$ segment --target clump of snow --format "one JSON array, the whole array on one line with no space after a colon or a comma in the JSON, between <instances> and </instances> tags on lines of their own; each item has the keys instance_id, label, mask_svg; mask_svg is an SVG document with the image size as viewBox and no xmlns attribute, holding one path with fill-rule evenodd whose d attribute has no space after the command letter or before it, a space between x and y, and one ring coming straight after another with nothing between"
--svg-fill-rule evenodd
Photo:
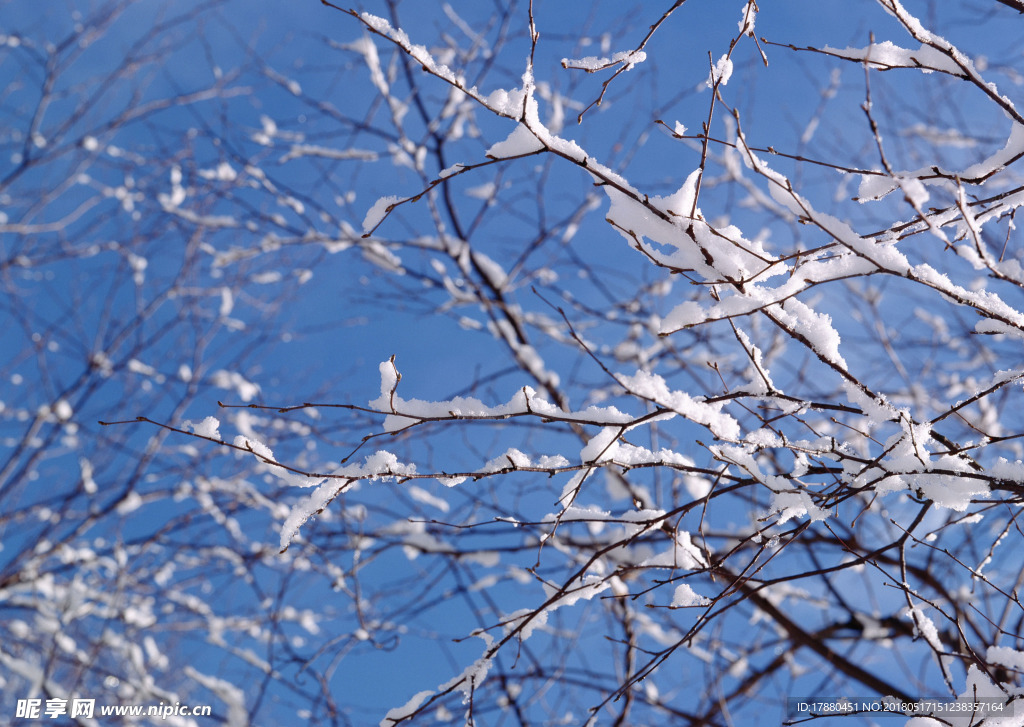
<instances>
[{"instance_id":1,"label":"clump of snow","mask_svg":"<svg viewBox=\"0 0 1024 727\"><path fill-rule=\"evenodd\" d=\"M692 171L678 190L673 194L663 198L659 197L650 198L650 203L676 216L697 218L701 216L698 209L694 207L697 183L701 176L702 172L699 168Z\"/></svg>"},{"instance_id":2,"label":"clump of snow","mask_svg":"<svg viewBox=\"0 0 1024 727\"><path fill-rule=\"evenodd\" d=\"M272 146L274 137L278 134L278 128L275 121L264 114L261 118L261 131L254 133L251 138L257 143L264 146Z\"/></svg>"},{"instance_id":3,"label":"clump of snow","mask_svg":"<svg viewBox=\"0 0 1024 727\"><path fill-rule=\"evenodd\" d=\"M80 457L79 462L81 473L83 489L88 494L95 494L98 488L93 476L94 474L94 467L90 460L84 457Z\"/></svg>"},{"instance_id":4,"label":"clump of snow","mask_svg":"<svg viewBox=\"0 0 1024 727\"><path fill-rule=\"evenodd\" d=\"M470 188L465 191L466 195L473 198L483 200L488 200L493 198L497 190L497 185L491 181L483 184Z\"/></svg>"},{"instance_id":5,"label":"clump of snow","mask_svg":"<svg viewBox=\"0 0 1024 727\"><path fill-rule=\"evenodd\" d=\"M839 352L840 336L831 323L831 317L826 314L817 312L796 298L792 298L779 307L773 307L773 311L784 323L802 336L815 352L829 362L836 364L844 369L848 366Z\"/></svg>"},{"instance_id":6,"label":"clump of snow","mask_svg":"<svg viewBox=\"0 0 1024 727\"><path fill-rule=\"evenodd\" d=\"M194 434L212 439L220 440L221 436L219 432L220 423L218 419L212 416L208 416L199 423L186 422L185 425L191 428Z\"/></svg>"},{"instance_id":7,"label":"clump of snow","mask_svg":"<svg viewBox=\"0 0 1024 727\"><path fill-rule=\"evenodd\" d=\"M809 516L812 521L819 521L827 519L832 513L815 505L809 494L803 490L795 491L777 492L773 494L770 507L766 515L781 513L776 523L780 525L791 519L805 516Z\"/></svg>"},{"instance_id":8,"label":"clump of snow","mask_svg":"<svg viewBox=\"0 0 1024 727\"><path fill-rule=\"evenodd\" d=\"M436 61L425 46L413 44L405 31L399 28L394 28L386 19L364 12L359 17L367 26L379 34L392 40L402 48L425 69L454 85L461 85L460 80L450 68Z\"/></svg>"},{"instance_id":9,"label":"clump of snow","mask_svg":"<svg viewBox=\"0 0 1024 727\"><path fill-rule=\"evenodd\" d=\"M883 198L896 188L896 184L893 178L880 173L878 174L865 174L861 175L861 181L858 190L857 200L862 204L869 201L875 201Z\"/></svg>"},{"instance_id":10,"label":"clump of snow","mask_svg":"<svg viewBox=\"0 0 1024 727\"><path fill-rule=\"evenodd\" d=\"M1024 152L1024 124L1015 123L1011 129L1010 134L1003 148L984 161L975 164L960 172L959 176L966 180L984 177L1001 169Z\"/></svg>"},{"instance_id":11,"label":"clump of snow","mask_svg":"<svg viewBox=\"0 0 1024 727\"><path fill-rule=\"evenodd\" d=\"M359 246L363 258L386 271L400 274L404 274L404 270L401 258L379 241L370 239Z\"/></svg>"},{"instance_id":12,"label":"clump of snow","mask_svg":"<svg viewBox=\"0 0 1024 727\"><path fill-rule=\"evenodd\" d=\"M951 57L928 45L923 44L916 50L908 49L897 46L890 41L885 41L862 48L849 47L842 49L825 46L822 50L826 53L843 58L867 63L869 67L884 70L895 68L905 68L916 69L926 74L936 71L964 77L964 70Z\"/></svg>"},{"instance_id":13,"label":"clump of snow","mask_svg":"<svg viewBox=\"0 0 1024 727\"><path fill-rule=\"evenodd\" d=\"M219 309L219 315L222 317L229 316L234 306L234 296L231 288L226 286L222 287L220 292L221 296L221 303Z\"/></svg>"},{"instance_id":14,"label":"clump of snow","mask_svg":"<svg viewBox=\"0 0 1024 727\"><path fill-rule=\"evenodd\" d=\"M916 201L921 206L927 199L927 193L923 185L932 183L921 181L920 177L927 175L932 176L939 174L946 177L958 178L967 182L978 183L1002 169L1024 153L1024 125L1015 123L1012 127L1006 143L1001 149L985 159L959 171L948 170L941 167L931 166L914 171L901 171L892 176L882 173L862 175L857 199L862 203L881 199L897 188L902 188L909 199Z\"/></svg>"},{"instance_id":15,"label":"clump of snow","mask_svg":"<svg viewBox=\"0 0 1024 727\"><path fill-rule=\"evenodd\" d=\"M584 462L589 462L596 461L600 458L613 459L615 452L615 441L622 433L622 429L618 427L605 427L596 435L592 437L580 452L580 459Z\"/></svg>"},{"instance_id":16,"label":"clump of snow","mask_svg":"<svg viewBox=\"0 0 1024 727\"><path fill-rule=\"evenodd\" d=\"M456 163L444 169L438 174L438 178L442 179L446 179L461 172L466 169L466 165L462 163Z\"/></svg>"},{"instance_id":17,"label":"clump of snow","mask_svg":"<svg viewBox=\"0 0 1024 727\"><path fill-rule=\"evenodd\" d=\"M186 191L182 184L182 173L181 168L177 166L173 166L171 170L171 182L172 190L170 195L162 193L158 195L158 200L166 211L170 211L178 208L186 200Z\"/></svg>"},{"instance_id":18,"label":"clump of snow","mask_svg":"<svg viewBox=\"0 0 1024 727\"><path fill-rule=\"evenodd\" d=\"M990 492L988 485L982 480L968 477L926 473L908 477L908 487L940 506L960 512L965 511L971 503L972 499L989 496Z\"/></svg>"},{"instance_id":19,"label":"clump of snow","mask_svg":"<svg viewBox=\"0 0 1024 727\"><path fill-rule=\"evenodd\" d=\"M915 629L916 635L923 637L932 649L937 653L943 653L945 650L939 637L937 627L930 617L926 614L922 608L916 606L909 609L909 615L914 625Z\"/></svg>"},{"instance_id":20,"label":"clump of snow","mask_svg":"<svg viewBox=\"0 0 1024 727\"><path fill-rule=\"evenodd\" d=\"M248 381L240 373L224 370L214 371L210 378L212 384L217 387L228 390L234 390L242 400L244 402L249 402L260 393L260 388L258 385Z\"/></svg>"},{"instance_id":21,"label":"clump of snow","mask_svg":"<svg viewBox=\"0 0 1024 727\"><path fill-rule=\"evenodd\" d=\"M918 208L922 208L926 204L930 197L923 183L918 179L897 177L896 181L911 204Z\"/></svg>"},{"instance_id":22,"label":"clump of snow","mask_svg":"<svg viewBox=\"0 0 1024 727\"><path fill-rule=\"evenodd\" d=\"M705 83L708 88L713 88L717 85L726 85L731 77L733 70L733 64L728 55L723 55L711 70L709 77Z\"/></svg>"},{"instance_id":23,"label":"clump of snow","mask_svg":"<svg viewBox=\"0 0 1024 727\"><path fill-rule=\"evenodd\" d=\"M612 407L599 407L593 406L579 412L566 412L542 398L530 387L522 387L504 404L489 406L474 397L455 397L449 400L437 401L427 401L416 399L404 399L395 392L400 377L392 359L379 364L381 379L381 396L369 402L369 406L378 411L390 414L384 421L384 430L394 432L409 426L422 418L488 418L530 414L537 416L551 416L572 421L597 422L610 424L631 422L633 418Z\"/></svg>"},{"instance_id":24,"label":"clump of snow","mask_svg":"<svg viewBox=\"0 0 1024 727\"><path fill-rule=\"evenodd\" d=\"M561 589L547 583L543 584L547 601L546 605L541 610L525 609L509 615L505 618L506 632L516 631L521 640L526 640L539 628L545 627L551 613L560 608L572 606L581 600L590 600L609 588L611 584L595 575L589 575L582 578L578 587L568 584Z\"/></svg>"},{"instance_id":25,"label":"clump of snow","mask_svg":"<svg viewBox=\"0 0 1024 727\"><path fill-rule=\"evenodd\" d=\"M227 708L227 715L224 723L225 727L243 727L249 723L245 692L237 686L225 680L204 674L189 666L184 666L185 673L224 702Z\"/></svg>"},{"instance_id":26,"label":"clump of snow","mask_svg":"<svg viewBox=\"0 0 1024 727\"><path fill-rule=\"evenodd\" d=\"M545 144L533 134L529 128L519 123L506 139L491 146L486 152L486 156L493 159L503 159L532 154L545 148Z\"/></svg>"},{"instance_id":27,"label":"clump of snow","mask_svg":"<svg viewBox=\"0 0 1024 727\"><path fill-rule=\"evenodd\" d=\"M443 512L448 512L450 507L448 502L432 494L420 487L414 485L407 488L407 493L415 500L422 503L430 505Z\"/></svg>"},{"instance_id":28,"label":"clump of snow","mask_svg":"<svg viewBox=\"0 0 1024 727\"><path fill-rule=\"evenodd\" d=\"M522 112L524 101L526 95L524 91L520 89L512 89L511 91L503 89L496 89L484 99L485 105L502 115L514 118L518 118Z\"/></svg>"},{"instance_id":29,"label":"clump of snow","mask_svg":"<svg viewBox=\"0 0 1024 727\"><path fill-rule=\"evenodd\" d=\"M143 499L136 491L131 491L123 497L116 507L116 511L120 514L127 514L133 512L138 509L143 505Z\"/></svg>"},{"instance_id":30,"label":"clump of snow","mask_svg":"<svg viewBox=\"0 0 1024 727\"><path fill-rule=\"evenodd\" d=\"M745 5L742 18L738 24L738 28L741 35L754 35L755 22L757 13L756 7L756 3L750 0Z\"/></svg>"},{"instance_id":31,"label":"clump of snow","mask_svg":"<svg viewBox=\"0 0 1024 727\"><path fill-rule=\"evenodd\" d=\"M297 535L301 526L312 517L323 510L341 493L358 480L385 481L416 474L416 465L401 463L394 454L382 450L366 457L363 464L356 463L343 465L334 471L329 478L323 477L317 478L294 474L275 464L270 465L270 469L294 486L318 488L304 501L294 506L281 528L280 546L283 553ZM273 454L267 446L250 440L246 442L260 458L273 462Z\"/></svg>"},{"instance_id":32,"label":"clump of snow","mask_svg":"<svg viewBox=\"0 0 1024 727\"><path fill-rule=\"evenodd\" d=\"M409 717L430 697L435 693L431 690L425 690L417 693L403 705L389 710L383 719L379 722L379 727L393 727L398 722Z\"/></svg>"},{"instance_id":33,"label":"clump of snow","mask_svg":"<svg viewBox=\"0 0 1024 727\"><path fill-rule=\"evenodd\" d=\"M645 559L642 563L642 567L653 567L692 570L706 566L706 560L700 550L692 541L690 534L685 531L677 531L670 548L650 558Z\"/></svg>"},{"instance_id":34,"label":"clump of snow","mask_svg":"<svg viewBox=\"0 0 1024 727\"><path fill-rule=\"evenodd\" d=\"M990 646L987 651L986 656L989 662L1000 664L1018 672L1024 672L1024 651L1019 650L1008 647L1004 647Z\"/></svg>"},{"instance_id":35,"label":"clump of snow","mask_svg":"<svg viewBox=\"0 0 1024 727\"><path fill-rule=\"evenodd\" d=\"M697 607L703 607L711 605L711 600L696 593L689 584L679 584L675 590L671 606L674 608Z\"/></svg>"},{"instance_id":36,"label":"clump of snow","mask_svg":"<svg viewBox=\"0 0 1024 727\"><path fill-rule=\"evenodd\" d=\"M238 227L239 223L235 218L229 215L201 215L191 210L166 207L165 211L173 214L186 221L202 227L217 228L223 228Z\"/></svg>"},{"instance_id":37,"label":"clump of snow","mask_svg":"<svg viewBox=\"0 0 1024 727\"><path fill-rule=\"evenodd\" d=\"M366 214L362 227L364 235L368 234L379 225L389 211L393 208L396 203L400 201L400 197L391 195L393 196L385 196L378 199Z\"/></svg>"},{"instance_id":38,"label":"clump of snow","mask_svg":"<svg viewBox=\"0 0 1024 727\"><path fill-rule=\"evenodd\" d=\"M376 161L379 157L376 151L355 148L345 149L339 149L307 144L293 144L288 152L280 157L278 161L282 164L295 159L309 156L337 160Z\"/></svg>"},{"instance_id":39,"label":"clump of snow","mask_svg":"<svg viewBox=\"0 0 1024 727\"><path fill-rule=\"evenodd\" d=\"M736 441L741 433L739 423L730 415L722 411L724 404L720 402L709 404L693 398L685 392L670 389L664 379L659 375L640 370L633 376L617 375L617 381L631 393L675 412L690 420L708 427L717 438L726 441Z\"/></svg>"},{"instance_id":40,"label":"clump of snow","mask_svg":"<svg viewBox=\"0 0 1024 727\"><path fill-rule=\"evenodd\" d=\"M590 56L578 59L562 58L561 63L562 67L581 70L591 73L613 66L622 65L627 72L636 65L645 61L647 57L646 52L639 50L618 52L610 57L600 57Z\"/></svg>"},{"instance_id":41,"label":"clump of snow","mask_svg":"<svg viewBox=\"0 0 1024 727\"><path fill-rule=\"evenodd\" d=\"M229 164L223 160L215 169L200 170L199 174L202 178L210 180L227 181L227 182L234 181L237 177L237 171Z\"/></svg>"},{"instance_id":42,"label":"clump of snow","mask_svg":"<svg viewBox=\"0 0 1024 727\"><path fill-rule=\"evenodd\" d=\"M73 409L67 400L61 397L53 406L52 410L58 421L63 422L69 421L73 415Z\"/></svg>"},{"instance_id":43,"label":"clump of snow","mask_svg":"<svg viewBox=\"0 0 1024 727\"><path fill-rule=\"evenodd\" d=\"M996 462L988 468L990 474L993 478L1008 480L1013 482L1024 483L1024 461L1018 460L1010 462L1004 458L999 458Z\"/></svg>"}]
</instances>

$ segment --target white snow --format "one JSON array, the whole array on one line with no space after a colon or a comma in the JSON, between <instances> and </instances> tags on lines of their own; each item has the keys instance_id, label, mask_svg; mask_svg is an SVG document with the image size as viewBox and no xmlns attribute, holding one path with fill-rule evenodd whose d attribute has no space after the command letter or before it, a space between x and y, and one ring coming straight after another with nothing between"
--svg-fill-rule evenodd
<instances>
[{"instance_id":1,"label":"white snow","mask_svg":"<svg viewBox=\"0 0 1024 727\"><path fill-rule=\"evenodd\" d=\"M576 59L562 58L561 63L562 67L587 71L589 74L609 67L622 65L627 72L637 65L645 61L647 57L646 52L639 50L617 52L610 57L600 57L592 56Z\"/></svg>"},{"instance_id":2,"label":"white snow","mask_svg":"<svg viewBox=\"0 0 1024 727\"><path fill-rule=\"evenodd\" d=\"M497 185L492 182L488 182L473 187L466 190L465 193L469 197L481 200L488 200L494 198L497 191Z\"/></svg>"},{"instance_id":3,"label":"white snow","mask_svg":"<svg viewBox=\"0 0 1024 727\"><path fill-rule=\"evenodd\" d=\"M84 491L88 494L94 494L97 490L97 485L93 477L94 473L94 467L90 460L83 456L79 458L79 462L82 480L82 484Z\"/></svg>"},{"instance_id":4,"label":"white snow","mask_svg":"<svg viewBox=\"0 0 1024 727\"><path fill-rule=\"evenodd\" d=\"M379 34L389 38L400 46L426 70L453 84L460 84L460 79L445 65L437 63L426 47L412 43L407 33L399 28L393 28L386 19L365 12L360 15L360 19L369 27Z\"/></svg>"},{"instance_id":5,"label":"white snow","mask_svg":"<svg viewBox=\"0 0 1024 727\"><path fill-rule=\"evenodd\" d=\"M282 553L298 535L300 527L313 516L323 510L342 492L358 480L390 481L405 475L416 475L416 465L401 463L394 454L381 450L365 458L364 463L348 463L334 470L329 478L307 477L289 472L280 466L270 465L269 469L293 486L317 488L308 498L294 506L281 528L280 543ZM250 440L249 444L260 457L273 461L273 454L264 444Z\"/></svg>"},{"instance_id":6,"label":"white snow","mask_svg":"<svg viewBox=\"0 0 1024 727\"><path fill-rule=\"evenodd\" d=\"M827 53L848 59L867 62L870 67L877 69L902 68L917 69L924 73L941 72L961 76L965 75L963 69L949 56L930 46L923 44L916 50L899 47L888 40L861 48L848 47L841 49L825 46L822 50Z\"/></svg>"},{"instance_id":7,"label":"white snow","mask_svg":"<svg viewBox=\"0 0 1024 727\"><path fill-rule=\"evenodd\" d=\"M237 219L229 215L200 215L191 210L182 209L173 207L165 207L165 211L174 214L179 217L198 226L212 228L231 228L240 226ZM161 195L161 201L163 201L163 195Z\"/></svg>"},{"instance_id":8,"label":"white snow","mask_svg":"<svg viewBox=\"0 0 1024 727\"><path fill-rule=\"evenodd\" d=\"M781 513L776 523L780 525L791 519L805 516L809 516L812 521L818 521L830 518L831 512L815 505L809 494L803 490L797 491L777 492L773 494L770 508L766 514L771 515L775 513Z\"/></svg>"},{"instance_id":9,"label":"white snow","mask_svg":"<svg viewBox=\"0 0 1024 727\"><path fill-rule=\"evenodd\" d=\"M525 92L519 89L505 90L507 89L496 89L483 99L483 103L489 108L504 116L512 118L517 118L522 114L524 101L526 96Z\"/></svg>"},{"instance_id":10,"label":"white snow","mask_svg":"<svg viewBox=\"0 0 1024 727\"><path fill-rule=\"evenodd\" d=\"M471 397L460 397L439 401L427 401L416 399L406 399L393 392L399 380L397 369L390 359L378 365L381 376L381 396L369 402L370 408L393 415L385 418L384 427L385 431L396 431L412 424L419 419L484 418L492 418L531 414L538 416L556 417L570 421L593 422L608 424L630 422L633 418L613 407L601 407L593 406L581 411L566 412L542 398L531 387L525 386L516 391L508 402L493 406L488 406L478 399Z\"/></svg>"},{"instance_id":11,"label":"white snow","mask_svg":"<svg viewBox=\"0 0 1024 727\"><path fill-rule=\"evenodd\" d=\"M466 169L466 165L462 163L455 163L442 170L438 175L438 179L446 179L460 173Z\"/></svg>"},{"instance_id":12,"label":"white snow","mask_svg":"<svg viewBox=\"0 0 1024 727\"><path fill-rule=\"evenodd\" d=\"M526 640L539 628L543 629L547 624L550 614L562 607L572 606L581 600L590 600L611 587L609 582L593 575L583 577L578 586L567 584L561 589L547 583L543 583L547 604L540 610L526 608L509 615L504 619L506 632L517 631L520 639Z\"/></svg>"},{"instance_id":13,"label":"white snow","mask_svg":"<svg viewBox=\"0 0 1024 727\"><path fill-rule=\"evenodd\" d=\"M693 544L690 534L684 531L677 531L670 548L652 557L646 559L641 562L641 566L645 568L664 568L692 570L706 566L706 560L698 547Z\"/></svg>"},{"instance_id":14,"label":"white snow","mask_svg":"<svg viewBox=\"0 0 1024 727\"><path fill-rule=\"evenodd\" d=\"M389 710L386 715L379 723L379 727L393 727L395 723L410 716L414 712L430 697L435 693L431 690L425 690L417 693L403 705Z\"/></svg>"},{"instance_id":15,"label":"white snow","mask_svg":"<svg viewBox=\"0 0 1024 727\"><path fill-rule=\"evenodd\" d=\"M237 686L226 680L204 674L187 664L184 668L184 673L214 694L224 703L227 708L225 727L247 727L249 723L249 713L246 703L245 692Z\"/></svg>"},{"instance_id":16,"label":"white snow","mask_svg":"<svg viewBox=\"0 0 1024 727\"><path fill-rule=\"evenodd\" d=\"M689 585L684 583L676 587L671 605L673 608L696 607L703 607L711 605L711 600L696 593Z\"/></svg>"},{"instance_id":17,"label":"white snow","mask_svg":"<svg viewBox=\"0 0 1024 727\"><path fill-rule=\"evenodd\" d=\"M138 510L144 503L142 498L136 491L131 491L123 497L116 507L117 513L124 515Z\"/></svg>"},{"instance_id":18,"label":"white snow","mask_svg":"<svg viewBox=\"0 0 1024 727\"><path fill-rule=\"evenodd\" d=\"M707 88L712 88L716 85L726 85L731 77L733 70L733 65L732 61L727 55L723 55L718 61L712 69L706 82Z\"/></svg>"},{"instance_id":19,"label":"white snow","mask_svg":"<svg viewBox=\"0 0 1024 727\"><path fill-rule=\"evenodd\" d=\"M234 296L231 288L224 286L220 290L221 302L218 313L222 317L229 316L234 306Z\"/></svg>"},{"instance_id":20,"label":"white snow","mask_svg":"<svg viewBox=\"0 0 1024 727\"><path fill-rule=\"evenodd\" d=\"M1018 672L1024 672L1024 651L1019 650L1008 647L990 646L987 650L986 657L989 662L1000 664Z\"/></svg>"},{"instance_id":21,"label":"white snow","mask_svg":"<svg viewBox=\"0 0 1024 727\"><path fill-rule=\"evenodd\" d=\"M717 438L726 441L734 441L740 437L739 423L730 415L722 411L724 405L720 402L708 404L692 397L684 391L672 390L661 376L642 370L631 376L620 375L616 377L620 384L631 393L673 411L690 420L708 427Z\"/></svg>"},{"instance_id":22,"label":"white snow","mask_svg":"<svg viewBox=\"0 0 1024 727\"><path fill-rule=\"evenodd\" d=\"M368 234L379 225L394 204L400 201L401 197L393 196L384 196L377 200L367 213L364 219L362 227L364 234Z\"/></svg>"},{"instance_id":23,"label":"white snow","mask_svg":"<svg viewBox=\"0 0 1024 727\"><path fill-rule=\"evenodd\" d=\"M939 637L936 625L921 607L916 606L909 609L909 616L914 625L916 634L924 638L931 648L937 653L943 653L945 650Z\"/></svg>"},{"instance_id":24,"label":"white snow","mask_svg":"<svg viewBox=\"0 0 1024 727\"><path fill-rule=\"evenodd\" d=\"M750 0L745 4L742 17L738 24L739 33L742 35L753 35L754 31L755 23L757 12L756 7L756 3Z\"/></svg>"},{"instance_id":25,"label":"white snow","mask_svg":"<svg viewBox=\"0 0 1024 727\"><path fill-rule=\"evenodd\" d=\"M449 512L450 506L447 501L435 496L417 485L412 485L407 488L408 494L415 500L422 503L427 504L443 512Z\"/></svg>"},{"instance_id":26,"label":"white snow","mask_svg":"<svg viewBox=\"0 0 1024 727\"><path fill-rule=\"evenodd\" d=\"M259 386L245 379L240 373L221 369L214 372L210 375L210 382L215 386L222 389L235 391L243 402L249 402L259 394L260 390Z\"/></svg>"},{"instance_id":27,"label":"white snow","mask_svg":"<svg viewBox=\"0 0 1024 727\"><path fill-rule=\"evenodd\" d=\"M533 134L529 128L522 124L518 124L506 139L491 146L486 152L487 157L495 159L503 159L532 154L545 148L544 144Z\"/></svg>"},{"instance_id":28,"label":"white snow","mask_svg":"<svg viewBox=\"0 0 1024 727\"><path fill-rule=\"evenodd\" d=\"M218 440L222 439L219 430L220 423L218 419L212 416L208 416L197 424L190 422L185 422L186 426L190 427L194 433L200 436Z\"/></svg>"},{"instance_id":29,"label":"white snow","mask_svg":"<svg viewBox=\"0 0 1024 727\"><path fill-rule=\"evenodd\" d=\"M303 157L317 157L336 160L376 161L379 156L377 152L370 150L354 148L344 149L338 149L316 145L306 144L293 144L288 152L280 157L279 164Z\"/></svg>"},{"instance_id":30,"label":"white snow","mask_svg":"<svg viewBox=\"0 0 1024 727\"><path fill-rule=\"evenodd\" d=\"M58 421L62 422L66 422L70 420L73 414L73 409L67 400L61 397L53 406L52 410Z\"/></svg>"},{"instance_id":31,"label":"white snow","mask_svg":"<svg viewBox=\"0 0 1024 727\"><path fill-rule=\"evenodd\" d=\"M202 178L210 180L227 181L227 182L234 181L238 176L237 172L231 165L226 162L221 162L216 168L200 170L199 174Z\"/></svg>"}]
</instances>

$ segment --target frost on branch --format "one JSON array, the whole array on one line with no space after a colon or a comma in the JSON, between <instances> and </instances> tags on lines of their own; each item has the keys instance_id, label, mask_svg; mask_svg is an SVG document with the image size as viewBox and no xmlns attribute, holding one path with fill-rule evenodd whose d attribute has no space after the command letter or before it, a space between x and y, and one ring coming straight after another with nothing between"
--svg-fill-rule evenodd
<instances>
[{"instance_id":1,"label":"frost on branch","mask_svg":"<svg viewBox=\"0 0 1024 727\"><path fill-rule=\"evenodd\" d=\"M561 548L581 528L593 547L668 534L660 514L647 507L651 491L638 473L651 466L685 474L699 498L714 498L719 490L749 488L756 516L717 548L699 549L686 530L675 531L658 548L646 551L632 543L589 563L594 572L612 573L629 567L707 570L733 548L792 548L802 533L815 533L818 542L860 543L859 563L885 569L877 553L904 543L929 511L943 510L937 537L948 537L959 514L981 506L1018 474L1011 460L979 460L980 452L1001 430L990 407L986 428L957 428L952 420L999 392L1009 395L1008 382L988 372L968 381L949 371L929 393L915 391L912 372L899 361L899 302L882 307L870 284L883 279L935 306L981 318L966 330L1019 337L1024 320L1013 300L957 269L959 259L1012 285L1019 283L1019 263L994 254L984 226L1002 221L1020 204L1018 189L981 202L976 188L1020 159L1016 122L1002 150L957 166L929 159L920 169L884 159L855 167L831 167L860 185L858 201L893 202L886 195L899 189L904 210L888 230L824 203L814 189L801 189L793 163L808 161L793 154L777 160L778 146L755 148L738 125L725 124L727 142L712 141L705 127L700 163L668 192L652 193L629 181L580 142L561 137L540 122L534 68L530 68L518 90L494 92L481 101L486 108L518 121L506 138L488 145L486 157L500 163L533 154L550 154L580 169L610 200L605 217L633 250L676 283L665 314L644 321L649 330L671 339L660 352L678 356L694 345L693 361L710 364L722 380L711 387L681 384L649 368L615 372L605 360L599 364L611 380L602 393L644 404L648 415L582 417L570 407L540 406L550 400L525 387L509 403L491 407L469 396L431 402L403 399L383 368L382 396L371 405L386 414L385 431L409 433L431 421L502 420L547 413L553 422L580 424L578 455L558 461L568 478L561 483L560 509L545 520L551 527L540 536L544 549ZM980 81L980 67L893 2L883 3L918 42L911 50L889 39L863 47L826 45L821 53L859 64L869 75L879 70L940 74L989 89L994 104L1010 112L1006 99ZM776 215L795 229L767 235L748 214L722 208L710 170L719 143L725 171L743 207ZM516 445L468 473L441 480L448 486L482 474L516 475L536 465L536 456ZM643 527L611 526L634 516L594 504L598 471L606 476L609 492L630 496ZM883 545L859 541L847 524L872 519L882 501L904 514L881 525ZM735 44L712 65L706 84L725 93L741 46ZM604 53L561 64L591 72L613 67L630 68L632 55ZM676 586L671 607L713 606L718 600L687 584ZM683 432L680 439L711 458L699 465L688 449L654 445L664 430ZM745 2L739 36L752 38L757 5ZM914 236L926 230L954 255L931 254ZM765 602L760 613L770 613L783 633L796 634L800 628ZM572 339L589 353L628 350L592 345L590 334L573 331ZM949 649L941 629L930 620L926 647ZM884 342L872 353L859 323L869 309L876 319L866 339ZM887 150L867 104L869 136L883 155ZM878 370L888 359L906 383L902 390ZM696 343L729 339L731 358ZM850 291L855 305L832 303L843 289ZM511 327L494 325L513 349ZM686 126L677 121L675 137L684 142ZM638 411L616 403L615 413Z\"/></svg>"},{"instance_id":2,"label":"frost on branch","mask_svg":"<svg viewBox=\"0 0 1024 727\"><path fill-rule=\"evenodd\" d=\"M723 55L714 65L706 82L707 88L713 88L720 85L725 87L731 77L733 70L733 62L727 55Z\"/></svg>"},{"instance_id":3,"label":"frost on branch","mask_svg":"<svg viewBox=\"0 0 1024 727\"><path fill-rule=\"evenodd\" d=\"M627 71L646 60L647 54L643 51L633 51L619 52L610 57L601 57L589 56L578 59L563 58L561 64L563 68L583 70L590 73L616 66L622 65Z\"/></svg>"},{"instance_id":4,"label":"frost on branch","mask_svg":"<svg viewBox=\"0 0 1024 727\"><path fill-rule=\"evenodd\" d=\"M693 591L692 587L684 583L676 587L671 605L678 608L697 607L703 607L711 605L711 601L705 597L701 596Z\"/></svg>"},{"instance_id":5,"label":"frost on branch","mask_svg":"<svg viewBox=\"0 0 1024 727\"><path fill-rule=\"evenodd\" d=\"M884 41L862 48L847 48L840 50L826 45L821 52L846 59L860 61L875 69L886 70L897 68L913 68L925 73L939 72L962 76L965 72L952 58L929 45L922 44L918 49L914 50L898 47L890 41Z\"/></svg>"},{"instance_id":6,"label":"frost on branch","mask_svg":"<svg viewBox=\"0 0 1024 727\"><path fill-rule=\"evenodd\" d=\"M355 481L366 480L385 482L416 474L415 466L401 463L395 455L384 451L379 451L367 457L364 463L344 465L331 473L327 478L309 478L304 481L290 480L290 484L308 487L317 486L317 490L303 502L293 508L282 526L280 543L281 551L285 551L298 534L300 526L315 515L320 513Z\"/></svg>"},{"instance_id":7,"label":"frost on branch","mask_svg":"<svg viewBox=\"0 0 1024 727\"><path fill-rule=\"evenodd\" d=\"M368 3L365 10L330 11L313 32L302 12L278 18L305 41L234 47L204 5L133 37L122 54L84 52L116 18L101 9L57 22L64 45L11 27L0 42L0 67L17 70L5 102L2 204L5 358L0 365L4 544L0 561L0 661L9 669L5 693L73 695L76 689L138 702L216 696L229 723L535 724L781 723L785 694L840 693L1021 701L1019 511L1024 495L1022 368L1024 261L1019 233L1024 127L1014 96L1023 72L1006 2L945 4L923 21L895 0L850 5L815 16L814 32L783 2L604 4L579 17L531 3ZM116 63L91 72L77 58ZM196 656L217 669L182 670ZM237 17L260 18L259 2Z\"/></svg>"},{"instance_id":8,"label":"frost on branch","mask_svg":"<svg viewBox=\"0 0 1024 727\"><path fill-rule=\"evenodd\" d=\"M515 127L507 139L492 145L486 152L487 157L495 159L503 159L526 155L542 150L544 145L530 130L527 126L520 124Z\"/></svg>"},{"instance_id":9,"label":"frost on branch","mask_svg":"<svg viewBox=\"0 0 1024 727\"><path fill-rule=\"evenodd\" d=\"M399 201L399 197L391 195L379 198L367 212L363 222L362 227L364 234L368 234L377 228L386 215L393 207L395 203Z\"/></svg>"}]
</instances>

